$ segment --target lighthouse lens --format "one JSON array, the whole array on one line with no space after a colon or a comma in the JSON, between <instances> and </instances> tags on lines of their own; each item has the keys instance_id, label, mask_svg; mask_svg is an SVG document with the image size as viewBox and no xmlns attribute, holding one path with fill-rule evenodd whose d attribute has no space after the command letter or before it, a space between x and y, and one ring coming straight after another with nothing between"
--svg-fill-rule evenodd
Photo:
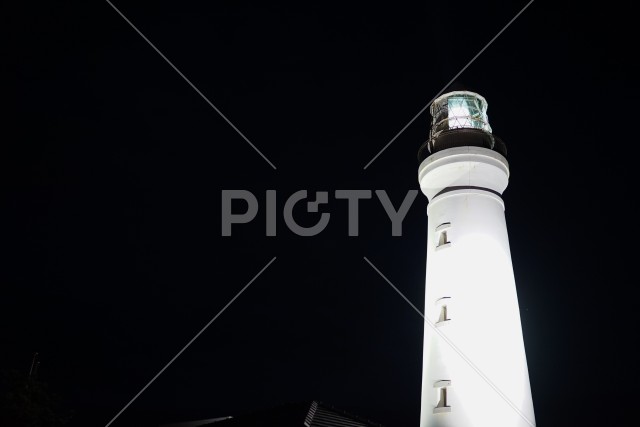
<instances>
[{"instance_id":1,"label":"lighthouse lens","mask_svg":"<svg viewBox=\"0 0 640 427\"><path fill-rule=\"evenodd\" d=\"M491 133L492 131L488 121L486 100L474 92L458 91L446 94L435 100L431 106L431 113L433 118L432 125L430 132L430 138L433 139L442 132L454 129L465 128L476 129Z\"/></svg>"},{"instance_id":2,"label":"lighthouse lens","mask_svg":"<svg viewBox=\"0 0 640 427\"><path fill-rule=\"evenodd\" d=\"M461 96L454 96L447 99L447 119L448 129L465 128L470 128L479 129L491 132L487 119L485 107L480 99L467 95Z\"/></svg>"}]
</instances>

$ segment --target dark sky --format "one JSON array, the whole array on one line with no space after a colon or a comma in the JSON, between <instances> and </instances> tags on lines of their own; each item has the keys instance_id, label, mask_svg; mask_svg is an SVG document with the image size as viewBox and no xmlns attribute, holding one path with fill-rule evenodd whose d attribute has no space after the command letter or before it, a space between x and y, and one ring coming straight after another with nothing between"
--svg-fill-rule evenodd
<instances>
[{"instance_id":1,"label":"dark sky","mask_svg":"<svg viewBox=\"0 0 640 427\"><path fill-rule=\"evenodd\" d=\"M4 174L0 314L0 368L27 371L34 351L41 352L40 375L76 413L72 426L104 426L141 387L275 255L272 265L113 425L154 426L163 422L221 416L293 401L318 399L390 426L417 426L419 422L423 320L362 260L366 255L418 308L423 309L427 218L427 198L420 194L406 217L402 237L391 237L391 224L377 199L360 202L360 237L347 237L347 203L333 198L335 189L385 189L397 206L409 189L418 189L416 151L427 136L430 117L425 111L366 171L362 167L522 8L526 2L425 2L354 5L303 2L285 6L206 2L116 2L117 7L278 167L274 171L105 1L4 4L0 13L4 36L2 169ZM612 425L627 419L639 395L634 383L637 336L636 320L637 167L632 158L638 140L635 86L624 60L637 52L624 10L605 5L588 11L582 3L559 5L537 1L458 78L462 85L487 97L492 130L507 143L512 176L504 198L536 415L538 425ZM298 237L287 229L280 213L277 237L265 237L265 190L277 189L279 213L288 196L299 189L330 192L329 204L319 210L332 213L328 229L314 237ZM261 208L253 223L234 227L232 237L220 236L221 190L246 189L257 195ZM318 215L296 211L301 222L312 225Z\"/></svg>"}]
</instances>

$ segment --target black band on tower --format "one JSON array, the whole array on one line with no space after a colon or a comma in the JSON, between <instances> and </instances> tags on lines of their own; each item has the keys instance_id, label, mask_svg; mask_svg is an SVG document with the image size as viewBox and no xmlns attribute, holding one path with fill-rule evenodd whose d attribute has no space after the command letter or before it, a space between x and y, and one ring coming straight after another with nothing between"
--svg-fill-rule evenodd
<instances>
[{"instance_id":1,"label":"black band on tower","mask_svg":"<svg viewBox=\"0 0 640 427\"><path fill-rule=\"evenodd\" d=\"M470 189L480 190L489 192L498 196L501 197L500 193L494 190L485 187L473 186L450 186L452 187L447 187L442 190L436 194L433 198L434 199L442 194L457 190Z\"/></svg>"},{"instance_id":2,"label":"black band on tower","mask_svg":"<svg viewBox=\"0 0 640 427\"><path fill-rule=\"evenodd\" d=\"M426 141L419 149L418 154L418 161L420 163L432 154L449 148L469 146L484 147L495 151L506 157L507 153L506 146L502 140L496 136L478 129L462 128L458 128L442 132L438 136L431 140Z\"/></svg>"}]
</instances>

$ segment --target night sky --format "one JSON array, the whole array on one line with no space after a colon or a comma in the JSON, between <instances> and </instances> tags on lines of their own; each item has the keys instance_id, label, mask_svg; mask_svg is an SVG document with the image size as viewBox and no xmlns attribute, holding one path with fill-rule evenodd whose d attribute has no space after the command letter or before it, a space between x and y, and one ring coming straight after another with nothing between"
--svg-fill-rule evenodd
<instances>
[{"instance_id":1,"label":"night sky","mask_svg":"<svg viewBox=\"0 0 640 427\"><path fill-rule=\"evenodd\" d=\"M426 111L365 171L363 167L527 2L457 2L371 3L359 6L318 2L285 6L208 2L114 2L121 10L278 168L274 170L104 1L5 4L0 11L3 40L2 203L0 325L0 368L28 371L34 350L41 354L39 374L75 413L70 426L104 426L272 257L277 259L112 426L156 426L162 423L235 414L289 402L317 399L391 427L419 425L423 322L363 259L366 255L418 308L423 309L427 220L427 198L420 193L403 223L403 237L391 237L391 223L377 198L360 202L360 236L347 236L347 202L334 197L335 189L385 189L396 207L409 189L417 189L417 149L427 139L430 117ZM481 93L488 101L491 127L507 144L512 176L504 197L537 425L613 425L628 420L640 396L636 387L637 301L637 165L632 158L637 143L637 84L624 62L638 52L622 9L585 10L584 4L553 5L535 1L459 78L457 85ZM299 237L287 229L281 214L285 199L300 189L329 192L329 226L316 237ZM253 191L261 206L254 222L234 226L232 237L221 236L221 192L227 188ZM278 236L265 237L265 191L277 190ZM314 225L319 213L305 213L302 202L294 213L301 224Z\"/></svg>"}]
</instances>

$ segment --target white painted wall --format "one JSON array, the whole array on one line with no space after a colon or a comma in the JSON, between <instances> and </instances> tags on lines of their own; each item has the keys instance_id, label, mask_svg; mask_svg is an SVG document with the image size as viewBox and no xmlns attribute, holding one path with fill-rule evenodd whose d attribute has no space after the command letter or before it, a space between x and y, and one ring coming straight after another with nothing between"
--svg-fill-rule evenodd
<instances>
[{"instance_id":1,"label":"white painted wall","mask_svg":"<svg viewBox=\"0 0 640 427\"><path fill-rule=\"evenodd\" d=\"M429 199L425 317L433 323L438 322L442 297L447 297L447 317L451 320L435 325L466 357L480 371L512 402L516 410L426 323L424 340L421 427L446 426L514 427L535 425L535 421L516 290L504 213L504 203L499 195L480 189L458 189L435 196L447 187L485 187L501 195L508 183L509 171L507 160L495 151L478 147L457 147L438 152L423 161L419 168L419 181L422 190ZM447 389L449 412L433 413L439 398L435 382L449 379L452 383ZM451 223L446 233L450 245L437 249L439 233L435 229L443 223Z\"/></svg>"}]
</instances>

